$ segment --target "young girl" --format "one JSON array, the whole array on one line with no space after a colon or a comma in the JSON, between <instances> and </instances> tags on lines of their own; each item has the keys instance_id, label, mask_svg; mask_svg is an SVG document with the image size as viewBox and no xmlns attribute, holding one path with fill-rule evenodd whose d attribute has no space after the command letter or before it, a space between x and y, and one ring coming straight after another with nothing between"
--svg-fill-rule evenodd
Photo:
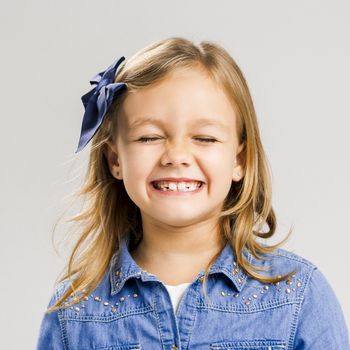
<instances>
[{"instance_id":1,"label":"young girl","mask_svg":"<svg viewBox=\"0 0 350 350\"><path fill-rule=\"evenodd\" d=\"M332 288L316 266L302 257L279 247L289 236L277 245L269 246L262 240L272 237L276 228L276 217L271 205L271 187L268 163L261 143L257 121L251 96L243 74L235 62L223 48L212 42L193 43L183 38L169 38L148 46L124 62L124 56L92 79L94 88L82 97L85 110L77 153L92 140L87 177L79 194L86 196L88 205L73 219L81 223L81 236L72 253L66 272L55 289L41 324L37 349L159 350L192 349L287 349L349 349L348 333L341 307Z\"/></svg>"}]
</instances>

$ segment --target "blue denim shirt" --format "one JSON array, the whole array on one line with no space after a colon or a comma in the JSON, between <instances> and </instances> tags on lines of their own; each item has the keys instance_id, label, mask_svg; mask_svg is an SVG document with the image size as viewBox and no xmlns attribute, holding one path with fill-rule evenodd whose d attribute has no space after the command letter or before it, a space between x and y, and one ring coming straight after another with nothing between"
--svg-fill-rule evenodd
<instances>
[{"instance_id":1,"label":"blue denim shirt","mask_svg":"<svg viewBox=\"0 0 350 350\"><path fill-rule=\"evenodd\" d=\"M271 350L275 349L350 350L348 332L340 304L331 286L317 267L307 260L296 254L280 248L266 261L256 260L250 253L245 253L245 257L256 265L272 268L265 275L281 275L297 268L297 273L287 280L277 283L262 283L249 277L236 265L234 252L228 243L210 270L207 288L208 298L202 293L202 278L204 271L200 272L186 290L175 313L167 290L162 282L155 276L141 269L133 259L128 249L128 243L123 239L121 246L121 254L114 254L108 271L99 285L87 298L74 306L65 308L43 316L37 346L38 350L79 349L110 350L174 350L178 349L203 350L238 349ZM68 282L62 282L57 287L48 305L51 306L64 291Z\"/></svg>"}]
</instances>

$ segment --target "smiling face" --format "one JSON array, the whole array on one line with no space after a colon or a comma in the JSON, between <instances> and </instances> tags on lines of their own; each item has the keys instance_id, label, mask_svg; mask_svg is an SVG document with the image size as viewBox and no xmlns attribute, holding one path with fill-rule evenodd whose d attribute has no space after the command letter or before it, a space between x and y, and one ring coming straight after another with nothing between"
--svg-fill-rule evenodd
<instances>
[{"instance_id":1,"label":"smiling face","mask_svg":"<svg viewBox=\"0 0 350 350\"><path fill-rule=\"evenodd\" d=\"M160 82L134 92L129 91L119 110L118 117L118 127L115 144L108 144L106 153L110 170L114 177L123 180L126 191L134 203L140 208L143 224L147 221L159 226L183 227L203 222L210 222L214 214L219 213L233 181L238 181L243 177L242 159L238 155L243 146L238 143L235 112L223 90L199 67L177 69ZM196 179L204 182L199 191L167 194L154 189L151 181L167 177Z\"/></svg>"}]
</instances>

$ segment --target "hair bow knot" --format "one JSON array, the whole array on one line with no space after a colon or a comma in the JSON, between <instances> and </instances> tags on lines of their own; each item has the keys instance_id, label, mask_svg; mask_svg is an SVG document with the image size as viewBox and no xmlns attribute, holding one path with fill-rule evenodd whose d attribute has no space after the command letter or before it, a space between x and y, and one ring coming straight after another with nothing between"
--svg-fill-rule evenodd
<instances>
[{"instance_id":1,"label":"hair bow knot","mask_svg":"<svg viewBox=\"0 0 350 350\"><path fill-rule=\"evenodd\" d=\"M90 80L90 85L96 85L92 90L80 97L85 108L85 113L84 113L78 147L75 153L79 152L85 147L95 134L101 125L116 93L126 88L126 84L122 82L114 83L114 79L118 68L122 61L126 58L122 56L117 60L103 72L99 73Z\"/></svg>"}]
</instances>

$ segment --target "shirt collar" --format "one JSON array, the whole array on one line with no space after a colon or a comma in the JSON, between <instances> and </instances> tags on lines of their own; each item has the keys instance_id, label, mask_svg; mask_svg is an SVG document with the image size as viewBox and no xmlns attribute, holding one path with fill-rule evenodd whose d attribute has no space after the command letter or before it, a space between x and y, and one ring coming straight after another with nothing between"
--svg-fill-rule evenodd
<instances>
[{"instance_id":1,"label":"shirt collar","mask_svg":"<svg viewBox=\"0 0 350 350\"><path fill-rule=\"evenodd\" d=\"M111 287L111 295L117 294L122 288L127 280L131 278L141 278L142 281L160 281L156 276L141 269L137 264L131 255L128 249L128 243L127 238L123 237L121 241L119 251L115 253L112 257L109 270ZM248 277L238 265L236 261L236 256L228 241L210 269L208 274L220 273L226 275L232 282L238 291L239 293L245 284ZM252 255L246 250L242 253L250 264L252 261ZM200 278L204 275L204 271L200 271L196 278Z\"/></svg>"}]
</instances>

